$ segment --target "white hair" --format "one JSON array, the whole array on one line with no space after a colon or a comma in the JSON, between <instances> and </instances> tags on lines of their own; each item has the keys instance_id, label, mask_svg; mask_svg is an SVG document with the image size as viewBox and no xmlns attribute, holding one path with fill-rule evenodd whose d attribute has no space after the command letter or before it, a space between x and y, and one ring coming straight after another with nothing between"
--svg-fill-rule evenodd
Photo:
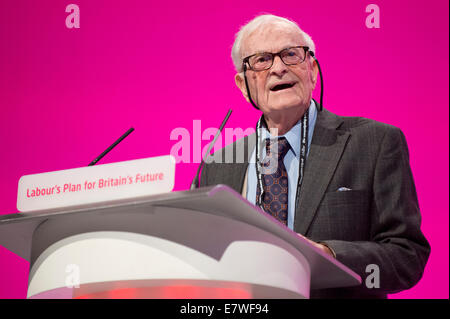
<instances>
[{"instance_id":1,"label":"white hair","mask_svg":"<svg viewBox=\"0 0 450 319\"><path fill-rule=\"evenodd\" d=\"M288 19L281 17L269 14L264 14L256 17L240 28L239 32L235 36L235 40L232 48L231 55L233 62L237 72L242 72L242 60L243 58L241 50L242 50L242 42L244 38L252 33L259 28L263 26L278 23L284 23L292 26L299 30L305 41L310 50L316 53L315 49L315 45L311 37L307 33L300 29L297 23Z\"/></svg>"}]
</instances>

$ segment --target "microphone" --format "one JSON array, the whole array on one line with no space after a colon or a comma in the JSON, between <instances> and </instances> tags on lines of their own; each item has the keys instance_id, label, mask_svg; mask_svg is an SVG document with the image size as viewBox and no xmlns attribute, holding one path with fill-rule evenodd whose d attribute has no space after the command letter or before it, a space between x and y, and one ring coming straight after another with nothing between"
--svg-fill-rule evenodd
<instances>
[{"instance_id":1,"label":"microphone","mask_svg":"<svg viewBox=\"0 0 450 319\"><path fill-rule=\"evenodd\" d=\"M243 65L243 69L244 79L246 87L247 94L251 104L252 104L252 106L258 110L260 110L259 108L254 102L251 96L249 87L248 82L246 75L247 67L245 63Z\"/></svg>"},{"instance_id":2,"label":"microphone","mask_svg":"<svg viewBox=\"0 0 450 319\"><path fill-rule=\"evenodd\" d=\"M315 55L313 51L309 51L309 52L311 56L315 61L317 64L319 72L320 77L321 89L320 100L319 111L322 111L323 109L323 78L321 69L318 60L315 56Z\"/></svg>"},{"instance_id":3,"label":"microphone","mask_svg":"<svg viewBox=\"0 0 450 319\"><path fill-rule=\"evenodd\" d=\"M108 148L101 154L90 163L89 162L88 166L92 166L94 165L109 152L119 143L125 138L132 132L134 131L134 128L131 128L126 132L117 140Z\"/></svg>"},{"instance_id":4,"label":"microphone","mask_svg":"<svg viewBox=\"0 0 450 319\"><path fill-rule=\"evenodd\" d=\"M214 138L213 140L210 144L207 151L203 157L198 167L197 172L191 184L190 189L191 190L198 188L200 185L199 181L199 177L200 171L204 163L216 141L218 137L221 133L232 112L231 108L229 110Z\"/></svg>"}]
</instances>

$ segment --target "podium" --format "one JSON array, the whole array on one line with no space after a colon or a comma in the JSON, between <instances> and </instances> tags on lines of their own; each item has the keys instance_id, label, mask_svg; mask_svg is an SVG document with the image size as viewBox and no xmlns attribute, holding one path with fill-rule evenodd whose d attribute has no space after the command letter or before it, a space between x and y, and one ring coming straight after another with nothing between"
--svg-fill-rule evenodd
<instances>
[{"instance_id":1,"label":"podium","mask_svg":"<svg viewBox=\"0 0 450 319\"><path fill-rule=\"evenodd\" d=\"M309 298L310 289L317 289L361 285L361 278L346 266L317 249L307 241L246 200L238 193L223 184L212 187L143 197L137 199L106 202L83 206L0 216L0 244L30 262L27 298Z\"/></svg>"}]
</instances>

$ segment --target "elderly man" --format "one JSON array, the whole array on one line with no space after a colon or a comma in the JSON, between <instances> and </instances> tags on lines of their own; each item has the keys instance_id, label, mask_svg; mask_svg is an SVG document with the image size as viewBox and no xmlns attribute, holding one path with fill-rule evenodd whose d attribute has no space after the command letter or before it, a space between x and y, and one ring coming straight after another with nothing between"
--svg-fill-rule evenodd
<instances>
[{"instance_id":1,"label":"elderly man","mask_svg":"<svg viewBox=\"0 0 450 319\"><path fill-rule=\"evenodd\" d=\"M363 284L357 287L311 291L311 298L386 298L388 294L411 288L421 277L430 252L430 246L420 230L421 218L414 183L409 164L409 154L404 136L398 128L363 118L338 116L320 107L312 98L318 75L318 65L313 57L315 48L311 38L292 21L272 15L263 15L257 17L240 29L231 52L237 72L235 80L245 99L263 113L254 135L244 138L216 153L214 157L224 159L205 165L201 179L201 185L227 184L277 219L362 276ZM367 265L377 265L380 271L379 287L366 287L365 282ZM234 163L225 162L225 154L230 151L234 154ZM243 161L239 161L239 150L246 150Z\"/></svg>"}]
</instances>

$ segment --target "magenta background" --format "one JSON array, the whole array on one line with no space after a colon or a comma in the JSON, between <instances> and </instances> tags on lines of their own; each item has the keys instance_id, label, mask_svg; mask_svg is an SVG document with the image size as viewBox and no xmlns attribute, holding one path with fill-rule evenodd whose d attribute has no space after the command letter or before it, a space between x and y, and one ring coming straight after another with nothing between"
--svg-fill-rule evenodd
<instances>
[{"instance_id":1,"label":"magenta background","mask_svg":"<svg viewBox=\"0 0 450 319\"><path fill-rule=\"evenodd\" d=\"M217 127L230 106L234 111L226 127L253 127L259 114L247 104L234 84L234 71L230 56L230 50L237 28L259 13L268 12L294 19L316 42L317 54L324 72L325 90L324 105L331 111L341 115L364 116L400 127L406 135L423 218L422 228L432 247L432 252L422 280L413 288L390 297L395 298L449 298L449 196L449 119L449 30L448 1L291 1L255 0L237 1L166 1L28 0L1 0L0 8L0 214L16 213L17 180L23 175L85 166L132 125L137 130L99 163L107 163L168 154L175 143L168 138L175 127L185 127L192 133L193 119L202 119L202 128ZM25 298L29 263L0 246L0 298ZM196 169L196 164L178 164L175 191L187 188ZM80 5L81 28L69 30L65 26L65 6L71 3ZM381 29L368 29L365 25L365 6L374 2L380 7ZM179 64L169 61L181 50ZM315 92L316 98L320 92L318 87Z\"/></svg>"}]
</instances>

